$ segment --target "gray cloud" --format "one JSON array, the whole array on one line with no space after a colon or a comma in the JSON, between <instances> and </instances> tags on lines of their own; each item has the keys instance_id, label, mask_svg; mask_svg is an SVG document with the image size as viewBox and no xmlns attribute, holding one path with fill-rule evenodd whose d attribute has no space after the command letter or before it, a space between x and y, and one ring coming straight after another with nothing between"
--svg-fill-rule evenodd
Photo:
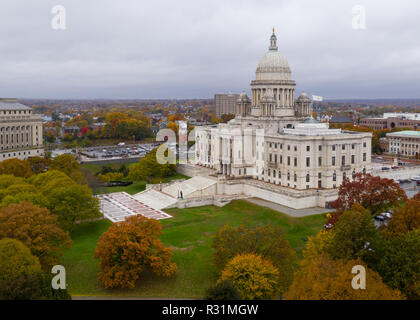
<instances>
[{"instance_id":1,"label":"gray cloud","mask_svg":"<svg viewBox=\"0 0 420 320\"><path fill-rule=\"evenodd\" d=\"M376 0L342 1L311 0L291 1L268 0L258 1L162 1L60 0L25 0L3 0L0 4L0 97L35 98L207 98L218 92L249 90L249 83L254 77L258 61L266 51L272 26L276 28L279 50L287 57L299 90L332 98L409 98L420 97L420 26L417 15L420 10L420 2L405 0L388 2ZM67 29L63 31L52 30L50 23L52 18L51 9L56 4L65 5L67 12ZM367 30L352 30L352 7L358 4L366 6Z\"/></svg>"}]
</instances>

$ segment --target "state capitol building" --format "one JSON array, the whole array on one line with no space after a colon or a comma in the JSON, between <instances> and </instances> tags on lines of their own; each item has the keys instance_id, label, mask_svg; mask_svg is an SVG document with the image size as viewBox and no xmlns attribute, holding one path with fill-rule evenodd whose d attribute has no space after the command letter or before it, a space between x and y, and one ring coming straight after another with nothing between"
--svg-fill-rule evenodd
<instances>
[{"instance_id":1,"label":"state capitol building","mask_svg":"<svg viewBox=\"0 0 420 320\"><path fill-rule=\"evenodd\" d=\"M204 127L196 127L196 150L195 157L196 165L215 170L219 176L228 180L237 179L250 179L265 182L277 187L299 190L322 190L338 188L344 179L360 172L367 173L371 171L371 133L344 131L340 129L329 129L329 123L321 123L312 118L312 100L303 92L295 99L295 83L287 60L278 50L276 36L273 31L268 50L258 63L255 80L251 81L251 98L244 92L240 94L236 104L236 117L227 123Z\"/></svg>"}]
</instances>

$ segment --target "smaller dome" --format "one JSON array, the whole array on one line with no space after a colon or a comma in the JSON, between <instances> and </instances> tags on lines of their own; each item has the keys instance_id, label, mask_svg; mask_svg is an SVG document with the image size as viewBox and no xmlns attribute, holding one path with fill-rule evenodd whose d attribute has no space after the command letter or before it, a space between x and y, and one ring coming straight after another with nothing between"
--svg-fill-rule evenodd
<instances>
[{"instance_id":1,"label":"smaller dome","mask_svg":"<svg viewBox=\"0 0 420 320\"><path fill-rule=\"evenodd\" d=\"M312 117L311 117L307 119L302 122L302 123L307 124L317 124L321 123Z\"/></svg>"},{"instance_id":2,"label":"smaller dome","mask_svg":"<svg viewBox=\"0 0 420 320\"><path fill-rule=\"evenodd\" d=\"M297 101L311 101L311 100L305 92L302 92L300 96L298 97Z\"/></svg>"},{"instance_id":3,"label":"smaller dome","mask_svg":"<svg viewBox=\"0 0 420 320\"><path fill-rule=\"evenodd\" d=\"M238 102L249 102L250 100L246 93L244 91L239 95Z\"/></svg>"}]
</instances>

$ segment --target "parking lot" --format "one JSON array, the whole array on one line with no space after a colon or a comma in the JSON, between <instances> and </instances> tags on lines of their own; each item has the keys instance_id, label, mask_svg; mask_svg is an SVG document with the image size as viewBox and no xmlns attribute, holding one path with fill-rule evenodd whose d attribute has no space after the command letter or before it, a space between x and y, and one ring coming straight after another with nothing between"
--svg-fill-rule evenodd
<instances>
[{"instance_id":1,"label":"parking lot","mask_svg":"<svg viewBox=\"0 0 420 320\"><path fill-rule=\"evenodd\" d=\"M51 153L53 158L61 154L71 154L75 156L78 155L78 159L83 162L88 162L91 160L111 160L135 158L139 158L143 157L148 153L158 146L158 144L151 144L121 144L113 146L99 146L86 148L68 149L55 150Z\"/></svg>"}]
</instances>

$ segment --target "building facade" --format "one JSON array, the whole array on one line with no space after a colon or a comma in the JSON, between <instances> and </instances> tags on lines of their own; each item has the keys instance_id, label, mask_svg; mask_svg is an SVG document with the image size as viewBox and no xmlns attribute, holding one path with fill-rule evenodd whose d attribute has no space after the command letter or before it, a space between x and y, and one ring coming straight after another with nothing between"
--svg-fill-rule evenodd
<instances>
[{"instance_id":1,"label":"building facade","mask_svg":"<svg viewBox=\"0 0 420 320\"><path fill-rule=\"evenodd\" d=\"M362 172L366 173L371 171L371 133L341 131L341 129L329 129L327 123L320 123L312 118L312 101L304 92L295 100L295 82L292 78L287 59L278 52L276 36L273 31L268 51L259 62L256 72L256 79L251 82L251 99L243 91L236 102L235 118L227 123L204 127L196 127L196 151L195 158L196 164L216 170L218 174L230 179L254 179L281 187L300 190L315 189L336 189L346 177L351 178L355 173Z\"/></svg>"},{"instance_id":2,"label":"building facade","mask_svg":"<svg viewBox=\"0 0 420 320\"><path fill-rule=\"evenodd\" d=\"M38 115L34 115L31 108L20 103L15 99L0 99L0 144L1 148L0 153L0 161L12 158L26 159L33 156L44 156L43 139L43 134L42 117Z\"/></svg>"},{"instance_id":3,"label":"building facade","mask_svg":"<svg viewBox=\"0 0 420 320\"><path fill-rule=\"evenodd\" d=\"M402 128L409 128L415 130L420 130L420 113L384 113L382 118L362 118L359 123L361 126L365 126L377 130L385 129Z\"/></svg>"},{"instance_id":4,"label":"building facade","mask_svg":"<svg viewBox=\"0 0 420 320\"><path fill-rule=\"evenodd\" d=\"M215 106L215 113L217 118L222 118L220 117L224 114L235 114L236 108L236 102L239 96L240 95L236 94L229 93L227 94L215 94L214 100Z\"/></svg>"},{"instance_id":5,"label":"building facade","mask_svg":"<svg viewBox=\"0 0 420 320\"><path fill-rule=\"evenodd\" d=\"M389 143L389 152L394 154L406 156L411 157L415 157L420 155L420 131L399 131L401 132L388 133L387 136Z\"/></svg>"}]
</instances>

